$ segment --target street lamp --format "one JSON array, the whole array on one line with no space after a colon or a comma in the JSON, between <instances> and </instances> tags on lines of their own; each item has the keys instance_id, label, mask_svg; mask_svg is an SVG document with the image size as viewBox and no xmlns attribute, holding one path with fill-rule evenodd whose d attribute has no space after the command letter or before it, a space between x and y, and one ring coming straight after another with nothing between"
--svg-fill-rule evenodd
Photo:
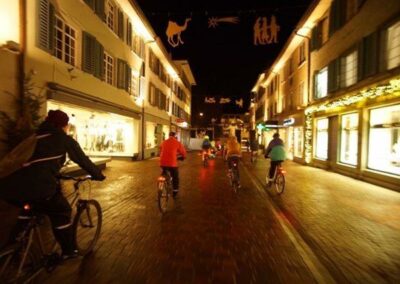
<instances>
[{"instance_id":1,"label":"street lamp","mask_svg":"<svg viewBox=\"0 0 400 284\"><path fill-rule=\"evenodd\" d=\"M199 116L203 117L203 115L204 115L202 111L201 113L200 111Z\"/></svg>"}]
</instances>

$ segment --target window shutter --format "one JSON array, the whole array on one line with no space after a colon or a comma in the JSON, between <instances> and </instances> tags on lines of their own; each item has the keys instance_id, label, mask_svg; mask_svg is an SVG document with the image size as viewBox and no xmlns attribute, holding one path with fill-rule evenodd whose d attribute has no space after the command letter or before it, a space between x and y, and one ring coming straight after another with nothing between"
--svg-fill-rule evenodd
<instances>
[{"instance_id":1,"label":"window shutter","mask_svg":"<svg viewBox=\"0 0 400 284\"><path fill-rule=\"evenodd\" d=\"M126 63L123 60L119 59L117 61L117 88L121 89L125 89L126 85L125 84L126 74L125 76L126 70L126 66L125 68Z\"/></svg>"},{"instance_id":2,"label":"window shutter","mask_svg":"<svg viewBox=\"0 0 400 284\"><path fill-rule=\"evenodd\" d=\"M50 4L48 0L39 0L38 11L38 32L37 43L38 47L48 52L52 53L54 48L54 40L55 18L55 11L54 6Z\"/></svg>"},{"instance_id":3,"label":"window shutter","mask_svg":"<svg viewBox=\"0 0 400 284\"><path fill-rule=\"evenodd\" d=\"M155 92L155 98L153 106L157 106L158 108L159 104L159 91L156 87Z\"/></svg>"},{"instance_id":4,"label":"window shutter","mask_svg":"<svg viewBox=\"0 0 400 284\"><path fill-rule=\"evenodd\" d=\"M124 15L122 11L118 9L118 35L123 41L124 37Z\"/></svg>"},{"instance_id":5,"label":"window shutter","mask_svg":"<svg viewBox=\"0 0 400 284\"><path fill-rule=\"evenodd\" d=\"M375 32L365 38L364 39L364 77L367 77L373 75L377 72L378 60L377 61L378 53L378 46L377 42L378 38L378 34L379 33Z\"/></svg>"},{"instance_id":6,"label":"window shutter","mask_svg":"<svg viewBox=\"0 0 400 284\"><path fill-rule=\"evenodd\" d=\"M100 79L104 79L104 49L102 45L97 41L95 39L94 44L94 59L95 57L94 66L94 76L95 76Z\"/></svg>"},{"instance_id":7,"label":"window shutter","mask_svg":"<svg viewBox=\"0 0 400 284\"><path fill-rule=\"evenodd\" d=\"M95 0L84 0L85 4L86 3L93 11L95 7Z\"/></svg>"},{"instance_id":8,"label":"window shutter","mask_svg":"<svg viewBox=\"0 0 400 284\"><path fill-rule=\"evenodd\" d=\"M339 76L340 59L337 59L333 61L328 65L328 92L332 92L338 89L339 85Z\"/></svg>"},{"instance_id":9,"label":"window shutter","mask_svg":"<svg viewBox=\"0 0 400 284\"><path fill-rule=\"evenodd\" d=\"M104 21L106 20L105 7L105 1L103 0L95 0L94 6L94 10L96 14L100 17L100 19Z\"/></svg>"},{"instance_id":10,"label":"window shutter","mask_svg":"<svg viewBox=\"0 0 400 284\"><path fill-rule=\"evenodd\" d=\"M357 75L358 81L361 81L364 77L364 40L361 40L358 44L358 50L357 67Z\"/></svg>"},{"instance_id":11,"label":"window shutter","mask_svg":"<svg viewBox=\"0 0 400 284\"><path fill-rule=\"evenodd\" d=\"M125 90L128 92L130 92L131 87L132 71L130 66L125 62Z\"/></svg>"},{"instance_id":12,"label":"window shutter","mask_svg":"<svg viewBox=\"0 0 400 284\"><path fill-rule=\"evenodd\" d=\"M127 43L132 49L132 25L129 19L127 19L127 35L126 37Z\"/></svg>"},{"instance_id":13,"label":"window shutter","mask_svg":"<svg viewBox=\"0 0 400 284\"><path fill-rule=\"evenodd\" d=\"M95 54L95 38L88 33L87 32L83 32L82 41L83 39L82 56L82 70L91 74L94 74L95 66L95 59L96 61Z\"/></svg>"}]
</instances>

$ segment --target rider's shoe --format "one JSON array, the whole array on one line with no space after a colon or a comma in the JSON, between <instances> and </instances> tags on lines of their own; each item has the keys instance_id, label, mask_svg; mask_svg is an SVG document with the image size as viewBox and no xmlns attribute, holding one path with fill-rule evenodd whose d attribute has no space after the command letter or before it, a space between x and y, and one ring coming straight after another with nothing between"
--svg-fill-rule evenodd
<instances>
[{"instance_id":1,"label":"rider's shoe","mask_svg":"<svg viewBox=\"0 0 400 284\"><path fill-rule=\"evenodd\" d=\"M178 189L174 189L173 192L173 198L176 198L179 192L179 190Z\"/></svg>"},{"instance_id":2,"label":"rider's shoe","mask_svg":"<svg viewBox=\"0 0 400 284\"><path fill-rule=\"evenodd\" d=\"M62 253L61 257L63 261L70 259L77 258L79 256L78 251L79 250L73 250L72 252L63 254Z\"/></svg>"}]
</instances>

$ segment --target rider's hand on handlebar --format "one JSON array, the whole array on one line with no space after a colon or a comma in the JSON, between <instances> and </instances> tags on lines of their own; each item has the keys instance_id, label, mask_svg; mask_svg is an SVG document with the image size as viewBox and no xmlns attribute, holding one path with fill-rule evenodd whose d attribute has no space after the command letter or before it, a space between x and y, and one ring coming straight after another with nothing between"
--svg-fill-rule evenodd
<instances>
[{"instance_id":1,"label":"rider's hand on handlebar","mask_svg":"<svg viewBox=\"0 0 400 284\"><path fill-rule=\"evenodd\" d=\"M186 159L182 156L178 156L177 160L178 159L179 161L183 161Z\"/></svg>"}]
</instances>

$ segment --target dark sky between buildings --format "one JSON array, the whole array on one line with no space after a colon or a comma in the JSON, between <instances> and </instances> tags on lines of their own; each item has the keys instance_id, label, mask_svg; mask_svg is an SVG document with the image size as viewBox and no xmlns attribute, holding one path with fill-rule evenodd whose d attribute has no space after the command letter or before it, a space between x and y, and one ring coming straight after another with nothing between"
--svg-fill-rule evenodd
<instances>
[{"instance_id":1,"label":"dark sky between buildings","mask_svg":"<svg viewBox=\"0 0 400 284\"><path fill-rule=\"evenodd\" d=\"M271 64L276 57L302 15L312 0L205 0L201 1L165 0L136 0L157 33L163 41L168 52L172 55L173 59L188 59L198 85L193 88L192 115L197 118L199 112L204 112L203 122L207 124L212 117L218 117L217 113L239 113L247 111L250 100L250 91L257 79L258 74ZM253 41L253 27L258 17L266 17L270 21L272 14L276 17L280 30L278 34L278 43L254 46ZM184 44L174 48L167 43L166 30L169 19L182 26L186 18L191 18L186 30L180 34ZM237 17L239 21L237 24L227 23L221 23L215 28L209 27L208 22L211 17ZM205 97L214 97L218 100L216 104L204 104ZM220 98L230 98L232 102L228 104L219 104ZM233 101L241 99L245 100L242 108L238 107Z\"/></svg>"}]
</instances>

